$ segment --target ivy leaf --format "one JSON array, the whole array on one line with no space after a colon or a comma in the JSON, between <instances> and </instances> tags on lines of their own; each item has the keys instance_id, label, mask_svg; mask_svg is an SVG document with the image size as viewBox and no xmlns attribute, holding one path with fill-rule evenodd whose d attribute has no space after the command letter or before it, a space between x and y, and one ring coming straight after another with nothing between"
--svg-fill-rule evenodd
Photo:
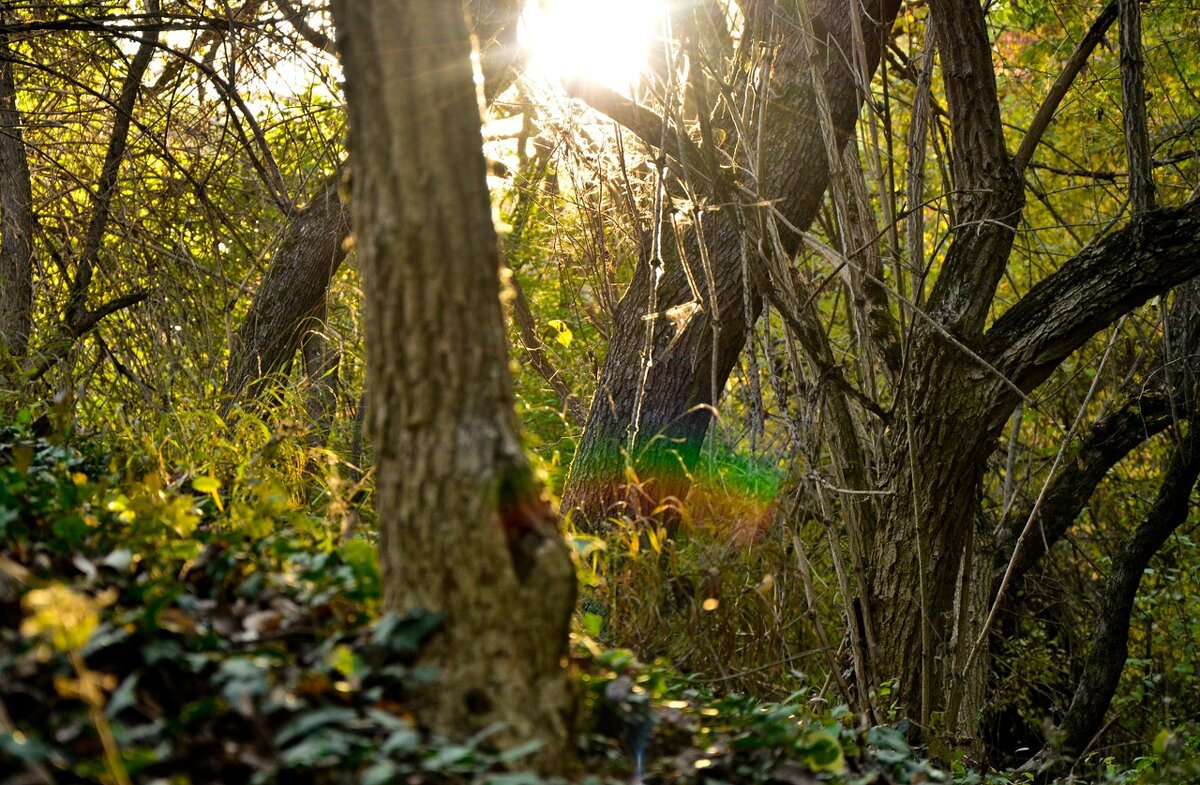
<instances>
[{"instance_id":1,"label":"ivy leaf","mask_svg":"<svg viewBox=\"0 0 1200 785\"><path fill-rule=\"evenodd\" d=\"M840 743L836 737L827 731L818 731L807 734L800 743L798 751L813 772L823 772L842 773L845 769L845 760L843 750Z\"/></svg>"}]
</instances>

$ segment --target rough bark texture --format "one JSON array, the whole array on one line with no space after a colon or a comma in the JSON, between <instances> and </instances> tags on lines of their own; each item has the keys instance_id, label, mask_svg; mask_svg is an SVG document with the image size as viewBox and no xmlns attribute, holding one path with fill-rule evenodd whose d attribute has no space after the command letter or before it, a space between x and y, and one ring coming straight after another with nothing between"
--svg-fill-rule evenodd
<instances>
[{"instance_id":1,"label":"rough bark texture","mask_svg":"<svg viewBox=\"0 0 1200 785\"><path fill-rule=\"evenodd\" d=\"M346 256L345 243L350 231L350 214L339 197L342 177L339 172L329 180L309 203L288 219L283 237L268 266L267 272L233 341L222 392L226 407L247 393L257 393L268 376L288 372L305 333L324 311L326 293L333 276Z\"/></svg>"},{"instance_id":2,"label":"rough bark texture","mask_svg":"<svg viewBox=\"0 0 1200 785\"><path fill-rule=\"evenodd\" d=\"M875 628L880 679L897 679L899 703L929 731L936 712L943 714L938 730L954 736L973 736L970 726L982 707L963 702L964 697L981 695L976 686L985 658L973 658L973 672L965 672L967 655L986 614L987 592L977 590L976 564L988 558L992 545L988 536L974 536L980 516L981 482L1003 421L989 422L987 417L998 380L963 348L977 342L1010 251L1023 204L1022 182L1004 145L989 41L982 9L975 0L945 0L930 6L948 100L952 134L955 220L951 243L929 296L929 320L916 321L898 412L901 422L894 428L883 478L887 491L876 530L868 532L867 597Z\"/></svg>"},{"instance_id":3,"label":"rough bark texture","mask_svg":"<svg viewBox=\"0 0 1200 785\"><path fill-rule=\"evenodd\" d=\"M998 436L997 429L987 427L986 418L994 388L979 365L953 346L916 346L912 354L919 363L908 370L914 383L889 441L883 483L889 494L881 501L877 529L868 533L867 603L876 633L876 669L881 681L896 680L896 700L925 731L945 732L959 739L969 739L980 706L961 702L955 716L944 716L936 729L934 714L947 712L952 694L977 681L978 672L961 673L963 649L969 649L986 613L986 595L974 590L981 578L974 565L990 552L990 531L976 532L980 518L981 481ZM965 633L956 634L956 598L967 596ZM986 660L977 660L975 668L986 668Z\"/></svg>"},{"instance_id":4,"label":"rough bark texture","mask_svg":"<svg viewBox=\"0 0 1200 785\"><path fill-rule=\"evenodd\" d=\"M517 435L499 292L500 257L490 208L468 34L460 3L342 0L333 6L346 75L351 150L356 162L353 199L365 298L370 424L376 456L376 501L379 515L385 607L401 611L417 606L446 614L445 622L420 657L441 669L442 679L423 694L417 719L437 731L459 739L499 721L506 729L496 738L504 745L538 739L545 744L535 758L544 771L560 770L570 761L572 696L563 662L576 583L567 549L535 483Z\"/></svg>"},{"instance_id":5,"label":"rough bark texture","mask_svg":"<svg viewBox=\"0 0 1200 785\"><path fill-rule=\"evenodd\" d=\"M30 174L23 136L21 117L17 107L17 96L8 35L0 36L0 210L2 214L0 249L0 347L10 358L21 358L25 353L32 323L32 238L35 218L33 213Z\"/></svg>"},{"instance_id":6,"label":"rough bark texture","mask_svg":"<svg viewBox=\"0 0 1200 785\"><path fill-rule=\"evenodd\" d=\"M1045 380L1064 359L1098 331L1156 295L1162 294L1200 274L1200 199L1195 199L1180 208L1154 210L1133 220L1126 227L1084 248L1081 252L1037 284L994 323L985 336L985 357L1021 390L1029 391ZM995 416L1006 419L1016 398L1000 399Z\"/></svg>"},{"instance_id":7,"label":"rough bark texture","mask_svg":"<svg viewBox=\"0 0 1200 785\"><path fill-rule=\"evenodd\" d=\"M1152 154L1147 125L1147 113L1145 103L1144 70L1140 0L1119 0L1120 20L1120 63L1122 78L1122 110L1130 183L1130 199L1135 215L1154 209L1155 187L1152 175Z\"/></svg>"},{"instance_id":8,"label":"rough bark texture","mask_svg":"<svg viewBox=\"0 0 1200 785\"><path fill-rule=\"evenodd\" d=\"M328 287L346 257L345 243L351 230L349 209L340 201L344 173L340 170L321 186L316 196L306 205L288 216L284 234L233 342L222 388L223 407L227 410L237 401L255 398L269 388L269 378L290 371L298 350L305 349L305 368L313 390L307 402L311 420L317 425L314 434L327 433L331 414L331 374L336 374L337 356L323 349L321 359L314 364L318 342L308 344L306 336L322 329ZM482 49L486 99L490 103L511 83L522 60L515 41L521 4L515 0L469 0L468 4ZM294 26L302 23L301 10L286 0L274 0ZM316 47L329 48L321 33L306 26L297 29Z\"/></svg>"},{"instance_id":9,"label":"rough bark texture","mask_svg":"<svg viewBox=\"0 0 1200 785\"><path fill-rule=\"evenodd\" d=\"M650 264L641 264L616 310L613 333L586 425L564 492L563 505L583 525L599 522L623 501L626 455L640 387L643 391L631 457L651 499L685 495L689 484L687 473L694 466L712 415L707 406L715 403L745 343L747 326L744 310L747 283L743 277L743 235L731 209L706 214L704 232L716 290L711 292L703 275L697 275L702 308L680 332L664 319L645 320L655 276ZM803 42L793 20L781 19L774 26L774 60L761 136L761 181L747 184L763 200L770 200L792 225L806 229L815 217L829 180L828 165ZM849 54L854 51L853 22L845 4L820 0L812 4L817 54L836 132L844 142L852 130L862 104ZM877 66L882 43L901 5L895 0L874 0L862 4L860 23L870 70ZM656 314L694 300L684 271L678 260L668 260L655 292ZM698 241L692 229L685 243L689 263L699 270ZM642 357L648 329L655 329L649 358ZM784 239L793 254L800 239L789 232ZM760 298L752 292L753 316L757 316ZM715 341L713 324L719 314Z\"/></svg>"}]
</instances>

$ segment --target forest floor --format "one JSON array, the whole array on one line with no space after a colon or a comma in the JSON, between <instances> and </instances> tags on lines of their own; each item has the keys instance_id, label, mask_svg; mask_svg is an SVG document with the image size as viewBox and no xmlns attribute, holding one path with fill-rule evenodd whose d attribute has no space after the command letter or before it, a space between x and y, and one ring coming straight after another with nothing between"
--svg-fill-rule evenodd
<instances>
[{"instance_id":1,"label":"forest floor","mask_svg":"<svg viewBox=\"0 0 1200 785\"><path fill-rule=\"evenodd\" d=\"M118 458L86 444L71 447L12 428L0 431L0 785L23 783L431 783L472 782L511 785L542 782L519 769L528 749L497 753L489 748L490 728L456 743L417 731L405 701L412 686L438 676L411 663L423 640L437 630L437 617L379 614L380 579L373 544L361 535L339 545L323 517L315 516L276 484L238 473L171 476L148 455ZM579 629L572 636L572 659L581 687L580 777L589 782L707 783L1002 783L1027 781L1002 774L982 775L959 763L934 764L892 727L860 728L846 708L816 709L798 696L772 703L713 691L662 662L642 663L629 651L606 648ZM1110 770L1095 781L1183 781L1195 770L1169 769Z\"/></svg>"}]
</instances>

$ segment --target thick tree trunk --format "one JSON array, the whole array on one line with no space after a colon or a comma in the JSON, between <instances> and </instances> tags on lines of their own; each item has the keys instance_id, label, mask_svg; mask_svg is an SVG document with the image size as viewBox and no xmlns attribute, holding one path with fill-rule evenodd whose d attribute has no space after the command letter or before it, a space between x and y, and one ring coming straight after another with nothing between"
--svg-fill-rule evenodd
<instances>
[{"instance_id":1,"label":"thick tree trunk","mask_svg":"<svg viewBox=\"0 0 1200 785\"><path fill-rule=\"evenodd\" d=\"M399 611L420 607L446 614L445 622L420 657L441 670L442 678L422 694L417 718L431 729L460 739L498 722L505 728L497 738L506 745L537 739L545 744L534 756L542 771L560 771L570 762L572 697L563 662L576 585L569 554L534 480L517 435L499 292L500 256L491 214L467 28L460 3L342 0L333 4L345 69L353 156L355 225L364 284L371 431L377 460L376 499L380 523L385 607Z\"/></svg>"},{"instance_id":2,"label":"thick tree trunk","mask_svg":"<svg viewBox=\"0 0 1200 785\"><path fill-rule=\"evenodd\" d=\"M648 263L640 266L618 307L599 384L564 492L563 505L584 526L597 524L628 499L650 499L650 507L668 496L683 497L711 418L710 406L717 401L747 336L746 297L754 319L761 308L758 296L747 289L743 266L762 264L731 209L705 214L704 238L716 288L710 292L703 275L697 275L702 309L679 331L662 318L645 319L656 275ZM769 200L792 225L806 229L816 215L829 180L827 157L803 42L792 19L775 23L774 62L762 131L761 182L748 184L762 200ZM863 97L847 54L855 51L853 22L844 3L818 0L811 11L818 36L816 47L837 136L844 144L856 122ZM862 4L860 23L868 66L872 71L901 4L895 0L874 0ZM654 292L657 315L695 299L680 260L668 260ZM689 265L700 270L699 239L692 228L685 243ZM633 465L647 495L629 492L625 485L627 459ZM783 238L792 254L798 250L800 238L789 232ZM654 329L648 357L646 332Z\"/></svg>"},{"instance_id":3,"label":"thick tree trunk","mask_svg":"<svg viewBox=\"0 0 1200 785\"><path fill-rule=\"evenodd\" d=\"M990 417L1002 382L971 354L980 339L993 296L1008 259L1023 204L1022 183L1004 143L984 15L976 0L945 0L931 6L952 128L955 221L952 239L928 299L929 320L915 323L885 472L886 495L878 530L868 533L867 598L877 637L877 671L881 679L897 679L900 702L925 731L943 733L958 742L978 737L972 723L982 708L981 673L986 667L986 651L975 652L975 643L986 617L991 577L975 573L978 563L989 563L994 542L987 531L975 537L980 518L981 483L1004 419Z\"/></svg>"},{"instance_id":4,"label":"thick tree trunk","mask_svg":"<svg viewBox=\"0 0 1200 785\"><path fill-rule=\"evenodd\" d=\"M867 606L876 636L875 671L880 682L895 681L893 696L924 732L944 733L960 742L974 738L972 722L981 708L980 673L986 672L987 660L978 656L968 672L966 658L986 615L991 580L976 569L991 553L990 531L980 531L982 480L997 437L996 428L986 426L994 386L987 383L977 363L956 349L925 342L914 347L915 365L907 371L914 385L896 409L897 421L891 430L878 528L867 535Z\"/></svg>"},{"instance_id":5,"label":"thick tree trunk","mask_svg":"<svg viewBox=\"0 0 1200 785\"><path fill-rule=\"evenodd\" d=\"M232 344L221 393L223 410L227 412L236 402L256 398L269 388L270 377L288 373L307 335L322 328L328 288L346 256L345 243L351 231L349 210L341 203L342 169L325 182L307 205L288 216L284 234ZM483 51L486 96L489 103L511 84L523 59L516 39L521 3L516 0L469 0L468 4ZM326 352L315 367L311 361L316 358L305 348L305 368L313 388L307 402L315 434L327 433L330 422L330 374L336 375L337 356ZM286 0L274 0L312 45L328 48L320 33L304 24L301 11Z\"/></svg>"},{"instance_id":6,"label":"thick tree trunk","mask_svg":"<svg viewBox=\"0 0 1200 785\"><path fill-rule=\"evenodd\" d=\"M0 249L0 351L15 361L25 354L32 323L32 239L35 218L33 213L30 174L17 98L10 47L6 35L0 38L0 210L2 214ZM0 375L9 373L5 363L0 363Z\"/></svg>"}]
</instances>

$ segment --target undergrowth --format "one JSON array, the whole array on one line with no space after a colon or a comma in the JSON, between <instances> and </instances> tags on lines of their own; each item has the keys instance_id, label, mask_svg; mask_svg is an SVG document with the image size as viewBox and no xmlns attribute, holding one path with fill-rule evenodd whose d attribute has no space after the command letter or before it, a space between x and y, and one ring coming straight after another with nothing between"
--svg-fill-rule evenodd
<instances>
[{"instance_id":1,"label":"undergrowth","mask_svg":"<svg viewBox=\"0 0 1200 785\"><path fill-rule=\"evenodd\" d=\"M138 426L137 451L122 454L101 438L58 432L34 434L28 418L0 430L0 783L487 783L515 785L540 781L520 769L528 749L499 753L489 745L490 730L462 742L433 737L415 725L408 700L412 686L438 679L438 673L413 665L420 646L439 626L436 614L381 615L379 570L369 524L347 531L344 518L367 499L337 462L297 460L305 434L270 429L247 414L228 429L211 414ZM631 526L606 539L574 537L580 572L590 597L577 615L571 650L581 698L579 778L595 782L712 783L1003 783L1025 779L972 772L961 761L931 762L894 727L864 728L829 690L807 633L782 621L803 594L790 577L764 572L763 565L794 557L789 539L766 531L755 550L722 551L698 536L638 549L643 540ZM1167 735L1132 771L1102 764L1095 782L1181 782L1195 776L1195 734ZM705 675L767 654L766 650L798 653L739 681ZM663 656L639 658L627 649L610 647L622 634L654 627L638 613L654 617L663 632L658 640L638 642Z\"/></svg>"}]
</instances>

